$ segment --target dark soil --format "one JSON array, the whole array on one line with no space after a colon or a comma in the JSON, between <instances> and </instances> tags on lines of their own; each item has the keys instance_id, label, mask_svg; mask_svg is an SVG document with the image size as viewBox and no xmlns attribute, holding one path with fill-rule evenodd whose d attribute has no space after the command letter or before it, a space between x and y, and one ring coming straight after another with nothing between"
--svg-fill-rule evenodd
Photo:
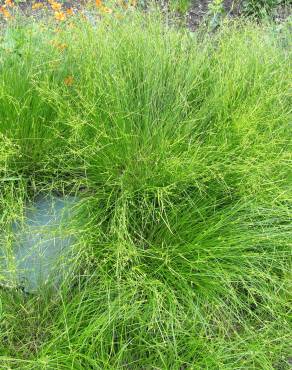
<instances>
[{"instance_id":1,"label":"dark soil","mask_svg":"<svg viewBox=\"0 0 292 370\"><path fill-rule=\"evenodd\" d=\"M188 27L193 30L197 28L203 21L206 17L208 13L208 6L213 0L192 0L192 4L187 14L187 18L186 22ZM230 18L242 16L242 6L243 0L224 0L224 14ZM274 13L273 17L276 22L280 22L282 21L292 14L292 8L291 4L289 5L282 5L278 6Z\"/></svg>"}]
</instances>

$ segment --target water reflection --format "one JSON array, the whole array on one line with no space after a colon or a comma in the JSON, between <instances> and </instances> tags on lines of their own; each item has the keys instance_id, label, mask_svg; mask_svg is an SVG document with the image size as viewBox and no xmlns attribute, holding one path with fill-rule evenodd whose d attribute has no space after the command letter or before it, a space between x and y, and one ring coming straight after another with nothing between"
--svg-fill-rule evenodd
<instances>
[{"instance_id":1,"label":"water reflection","mask_svg":"<svg viewBox=\"0 0 292 370\"><path fill-rule=\"evenodd\" d=\"M77 201L76 197L69 197L43 196L36 199L32 204L28 205L25 214L25 221L23 225L17 224L12 225L15 241L12 250L9 251L4 248L0 251L2 272L0 269L2 277L0 280L3 286L20 287L27 292L32 292L36 291L46 284L57 286L61 283L63 275L68 269L72 252L71 246L74 242L74 229L70 226Z\"/></svg>"}]
</instances>

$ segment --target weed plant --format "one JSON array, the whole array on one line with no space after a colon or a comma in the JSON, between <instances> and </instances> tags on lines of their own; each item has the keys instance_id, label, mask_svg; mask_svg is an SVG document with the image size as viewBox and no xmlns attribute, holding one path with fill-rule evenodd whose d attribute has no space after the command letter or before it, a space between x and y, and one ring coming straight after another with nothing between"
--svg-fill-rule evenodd
<instances>
[{"instance_id":1,"label":"weed plant","mask_svg":"<svg viewBox=\"0 0 292 370\"><path fill-rule=\"evenodd\" d=\"M289 0L244 0L242 3L242 9L244 14L249 16L253 16L257 18L264 18L272 15L275 10L280 6L291 6L291 1Z\"/></svg>"},{"instance_id":2,"label":"weed plant","mask_svg":"<svg viewBox=\"0 0 292 370\"><path fill-rule=\"evenodd\" d=\"M140 15L138 11L122 17L106 16L94 25L85 20L75 19L58 26L37 22L20 26L16 22L2 30L0 63L0 248L13 249L12 221L21 220L26 202L39 194L49 193L79 195L77 214L67 226L76 236L71 270L59 291L42 290L37 294L25 295L20 291L0 288L0 369L261 369L289 369L289 343L291 339L291 327L288 321L291 273L291 191L290 163L291 86L288 78L291 65L291 52L285 27L277 34L268 27L250 24L227 24L215 34L194 33L168 26L156 14Z\"/></svg>"}]
</instances>

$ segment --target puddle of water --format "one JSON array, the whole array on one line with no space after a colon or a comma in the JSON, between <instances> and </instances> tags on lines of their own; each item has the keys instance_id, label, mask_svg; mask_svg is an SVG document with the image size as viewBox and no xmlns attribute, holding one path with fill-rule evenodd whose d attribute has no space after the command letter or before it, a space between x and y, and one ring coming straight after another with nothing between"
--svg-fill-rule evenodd
<instances>
[{"instance_id":1,"label":"puddle of water","mask_svg":"<svg viewBox=\"0 0 292 370\"><path fill-rule=\"evenodd\" d=\"M77 203L77 199L73 197L62 197L49 196L37 198L33 204L29 205L25 211L25 221L23 225L14 224L12 228L14 233L14 243L11 251L3 248L0 252L0 276L0 284L9 287L22 287L25 292L34 292L40 290L44 285L59 286L66 271L68 271L70 260L70 255L72 258L72 246L74 243L74 230L69 226L74 213L74 207Z\"/></svg>"}]
</instances>

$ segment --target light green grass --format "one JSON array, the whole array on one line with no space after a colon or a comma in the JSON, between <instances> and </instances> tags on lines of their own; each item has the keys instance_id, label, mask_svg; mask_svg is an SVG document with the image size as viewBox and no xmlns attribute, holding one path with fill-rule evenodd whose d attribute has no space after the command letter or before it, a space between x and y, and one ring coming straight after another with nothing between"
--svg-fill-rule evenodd
<instances>
[{"instance_id":1,"label":"light green grass","mask_svg":"<svg viewBox=\"0 0 292 370\"><path fill-rule=\"evenodd\" d=\"M11 244L11 221L20 218L26 201L41 192L78 193L81 199L77 217L67 226L76 232L76 259L73 270L57 295L44 291L38 295L24 296L21 292L0 290L0 369L176 369L288 369L289 347L291 328L288 322L291 249L291 184L289 180L291 103L289 75L291 55L284 26L281 33L275 33L272 28L247 24L226 25L216 34L209 36L168 27L156 16L134 13L119 21L110 16L99 22L96 29L77 19L73 28L65 27L55 34L51 25L10 26L4 33L0 46L0 246ZM51 39L69 45L63 52L50 43ZM75 77L72 86L65 86L64 79L69 76Z\"/></svg>"}]
</instances>

